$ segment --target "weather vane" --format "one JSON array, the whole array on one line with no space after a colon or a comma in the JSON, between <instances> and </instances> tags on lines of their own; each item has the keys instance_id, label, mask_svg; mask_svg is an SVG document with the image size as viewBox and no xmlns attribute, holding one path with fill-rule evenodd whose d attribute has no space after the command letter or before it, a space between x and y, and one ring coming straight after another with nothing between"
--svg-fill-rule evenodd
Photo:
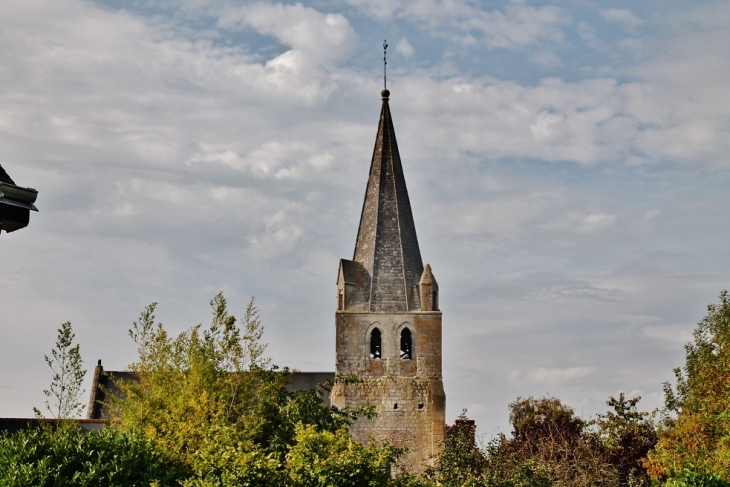
<instances>
[{"instance_id":1,"label":"weather vane","mask_svg":"<svg viewBox=\"0 0 730 487\"><path fill-rule=\"evenodd\" d=\"M386 74L387 61L386 58L388 45L386 40L385 39L383 43L384 55L384 59L383 57L384 63L384 89L387 89Z\"/></svg>"}]
</instances>

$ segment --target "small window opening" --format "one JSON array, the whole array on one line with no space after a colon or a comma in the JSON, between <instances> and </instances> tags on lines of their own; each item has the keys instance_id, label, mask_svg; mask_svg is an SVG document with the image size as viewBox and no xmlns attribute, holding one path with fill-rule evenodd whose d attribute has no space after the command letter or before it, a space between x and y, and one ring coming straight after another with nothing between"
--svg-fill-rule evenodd
<instances>
[{"instance_id":1,"label":"small window opening","mask_svg":"<svg viewBox=\"0 0 730 487\"><path fill-rule=\"evenodd\" d=\"M396 409L398 409L398 405L396 402L394 405L394 409L398 410Z\"/></svg>"},{"instance_id":2,"label":"small window opening","mask_svg":"<svg viewBox=\"0 0 730 487\"><path fill-rule=\"evenodd\" d=\"M424 404L423 403L419 403L421 404L418 404L418 409L421 410L424 408Z\"/></svg>"},{"instance_id":3,"label":"small window opening","mask_svg":"<svg viewBox=\"0 0 730 487\"><path fill-rule=\"evenodd\" d=\"M344 293L341 291L338 296L338 308L340 311L344 310Z\"/></svg>"},{"instance_id":4,"label":"small window opening","mask_svg":"<svg viewBox=\"0 0 730 487\"><path fill-rule=\"evenodd\" d=\"M370 359L381 359L381 334L380 329L376 328L372 330L370 338Z\"/></svg>"},{"instance_id":5,"label":"small window opening","mask_svg":"<svg viewBox=\"0 0 730 487\"><path fill-rule=\"evenodd\" d=\"M412 336L410 331L407 327L401 332L400 349L400 355L401 359L412 359L413 355L412 346Z\"/></svg>"}]
</instances>

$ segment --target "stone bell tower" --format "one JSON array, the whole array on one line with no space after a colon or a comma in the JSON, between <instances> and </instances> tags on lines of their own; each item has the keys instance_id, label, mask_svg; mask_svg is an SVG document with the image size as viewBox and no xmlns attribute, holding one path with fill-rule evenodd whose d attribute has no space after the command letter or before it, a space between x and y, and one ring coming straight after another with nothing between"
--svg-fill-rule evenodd
<instances>
[{"instance_id":1,"label":"stone bell tower","mask_svg":"<svg viewBox=\"0 0 730 487\"><path fill-rule=\"evenodd\" d=\"M389 90L382 90L382 108L353 259L340 259L337 283L338 308L336 312L336 371L338 375L356 375L360 381L354 384L336 383L331 394L332 403L339 407L375 406L377 416L371 420L360 418L350 427L353 438L365 442L370 436L378 441L389 440L397 446L408 446L408 453L404 459L405 467L418 471L442 448L445 428L445 396L442 379L442 316L438 303L438 285L428 264L424 267L421 256L389 107Z\"/></svg>"}]
</instances>

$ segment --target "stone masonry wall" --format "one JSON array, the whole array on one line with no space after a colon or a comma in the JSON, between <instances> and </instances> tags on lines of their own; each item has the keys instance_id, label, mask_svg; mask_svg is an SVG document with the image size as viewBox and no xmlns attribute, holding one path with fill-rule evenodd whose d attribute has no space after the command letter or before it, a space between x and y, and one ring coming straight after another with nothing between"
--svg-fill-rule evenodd
<instances>
[{"instance_id":1,"label":"stone masonry wall","mask_svg":"<svg viewBox=\"0 0 730 487\"><path fill-rule=\"evenodd\" d=\"M356 374L360 380L357 384L335 384L331 393L332 403L340 407L375 406L377 417L371 420L361 419L351 426L354 439L365 442L371 437L380 442L389 441L396 446L407 446L409 451L404 460L403 465L415 471L421 471L431 457L442 449L445 421L445 400L441 372L441 312L426 312L391 314L337 312L336 319L337 374L342 375ZM411 331L413 339L413 359L400 359L400 333L406 326ZM370 333L376 326L381 331L382 359L370 358Z\"/></svg>"}]
</instances>

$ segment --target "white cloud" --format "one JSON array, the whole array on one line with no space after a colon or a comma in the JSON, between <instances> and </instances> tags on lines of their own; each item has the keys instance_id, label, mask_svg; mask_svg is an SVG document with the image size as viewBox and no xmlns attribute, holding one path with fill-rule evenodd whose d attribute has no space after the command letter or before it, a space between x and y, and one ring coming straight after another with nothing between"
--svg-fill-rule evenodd
<instances>
[{"instance_id":1,"label":"white cloud","mask_svg":"<svg viewBox=\"0 0 730 487\"><path fill-rule=\"evenodd\" d=\"M415 52L415 50L408 40L402 37L396 46L396 51L405 57L411 57Z\"/></svg>"},{"instance_id":2,"label":"white cloud","mask_svg":"<svg viewBox=\"0 0 730 487\"><path fill-rule=\"evenodd\" d=\"M597 287L585 282L573 282L565 284L555 285L538 290L531 295L536 299L546 301L565 302L569 300L590 300L611 301L613 302L620 301L625 297L619 289Z\"/></svg>"},{"instance_id":3,"label":"white cloud","mask_svg":"<svg viewBox=\"0 0 730 487\"><path fill-rule=\"evenodd\" d=\"M331 65L347 57L357 44L357 35L345 17L340 14L325 14L298 3L293 5L257 3L227 10L218 20L218 26L228 29L246 27L251 27L261 33L275 36L278 40L290 46L296 51L300 51L308 58L326 65Z\"/></svg>"},{"instance_id":4,"label":"white cloud","mask_svg":"<svg viewBox=\"0 0 730 487\"><path fill-rule=\"evenodd\" d=\"M643 333L648 337L684 344L688 343L693 340L692 332L692 328L686 325L670 325L664 324L662 325L657 325L647 326L643 328Z\"/></svg>"},{"instance_id":5,"label":"white cloud","mask_svg":"<svg viewBox=\"0 0 730 487\"><path fill-rule=\"evenodd\" d=\"M109 368L124 367L135 351L124 347L124 331L146 303L159 300L163 322L178 328L208 320L207 300L223 289L234 303L257 295L276 362L326 371L334 364L334 338L329 327L334 306L332 290L336 261L352 251L379 109L380 66L357 45L357 36L383 37L357 29L373 23L349 21L352 9L322 13L311 7L260 3L230 9L190 2L192 22L173 7L169 16L69 2L3 2L0 60L0 161L19 183L40 188L39 209L26 230L0 237L5 338L0 356L3 415L30 414L30 405L42 403L43 361L59 323L72 319L88 364L101 357ZM419 48L417 68L393 77L391 103L424 258L433 264L442 289L444 316L444 368L451 417L465 404L484 404L477 421L491 430L515 395L551 393L590 412L603 410L607 395L621 388L656 392L682 358L681 343L670 339L702 317L706 305L726 283L728 229L722 224L727 201L729 53L712 47L728 44L728 7L718 4L650 26L670 39L642 36L647 51L662 53L637 63L621 48L601 69L601 76L579 56L562 58L568 73L540 81L540 71L521 60L544 56L546 67L572 12L514 3L483 12L467 2L393 3L394 21L384 24ZM436 57L428 21L436 38L475 43L447 67L427 61ZM470 62L491 46L521 51L491 58L486 69ZM519 390L503 387L510 370L518 370ZM404 16L413 11L416 30Z\"/></svg>"},{"instance_id":6,"label":"white cloud","mask_svg":"<svg viewBox=\"0 0 730 487\"><path fill-rule=\"evenodd\" d=\"M625 9L618 9L612 8L599 11L601 15L607 22L620 24L621 25L632 29L638 27L643 23L631 10Z\"/></svg>"},{"instance_id":7,"label":"white cloud","mask_svg":"<svg viewBox=\"0 0 730 487\"><path fill-rule=\"evenodd\" d=\"M601 41L595 28L590 24L584 21L579 21L576 25L576 31L580 38L593 48L597 50L604 50L608 48L608 44L602 41Z\"/></svg>"},{"instance_id":8,"label":"white cloud","mask_svg":"<svg viewBox=\"0 0 730 487\"><path fill-rule=\"evenodd\" d=\"M532 54L532 59L534 63L544 68L549 69L553 69L562 65L563 63L559 56L554 53L550 51L539 51Z\"/></svg>"},{"instance_id":9,"label":"white cloud","mask_svg":"<svg viewBox=\"0 0 730 487\"><path fill-rule=\"evenodd\" d=\"M598 233L614 225L617 219L616 215L608 214L604 212L597 212L585 213L577 211L573 211L552 221L544 223L542 227L550 231L567 232L573 232L579 234L593 234Z\"/></svg>"},{"instance_id":10,"label":"white cloud","mask_svg":"<svg viewBox=\"0 0 730 487\"><path fill-rule=\"evenodd\" d=\"M643 77L623 83L613 78L599 78L568 82L559 78L547 78L532 86L485 77L472 79L454 78L438 81L416 77L405 79L391 89L394 101L404 97L417 128L413 131L428 135L420 149L425 153L438 152L453 160L463 158L463 154L489 154L490 158L511 157L532 157L545 160L572 161L587 164L606 162L635 165L670 160L691 164L729 165L730 161L724 154L730 153L730 121L721 113L719 100L730 100L730 93L717 76L725 70L730 77L730 62L724 64L717 58L713 67L700 55L697 60L687 58L671 63L664 60L646 64L635 71ZM688 80L709 69L700 90ZM678 64L685 64L682 72L673 77ZM661 70L673 71L659 79Z\"/></svg>"},{"instance_id":11,"label":"white cloud","mask_svg":"<svg viewBox=\"0 0 730 487\"><path fill-rule=\"evenodd\" d=\"M576 366L577 367L559 368L553 368L539 367L525 372L518 370L510 372L509 378L514 387L518 387L524 383L528 383L551 386L555 386L582 379L590 375L594 372L594 367Z\"/></svg>"},{"instance_id":12,"label":"white cloud","mask_svg":"<svg viewBox=\"0 0 730 487\"><path fill-rule=\"evenodd\" d=\"M496 241L505 238L509 238L536 224L546 213L554 210L563 199L558 192L538 191L531 193L520 193L513 188L500 194L479 194L475 188L469 187L463 189L469 193L448 205L440 205L435 210L435 223L456 235L488 235Z\"/></svg>"},{"instance_id":13,"label":"white cloud","mask_svg":"<svg viewBox=\"0 0 730 487\"><path fill-rule=\"evenodd\" d=\"M468 45L472 44L485 45L491 48L517 49L546 42L560 42L563 38L563 28L571 22L570 16L563 10L554 6L533 7L518 0L513 0L506 3L503 9L487 11L474 7L472 3L464 0L422 0L412 1L404 0L388 1L348 0L351 4L356 6L370 16L382 20L396 18L415 23L424 29L458 43Z\"/></svg>"}]
</instances>

